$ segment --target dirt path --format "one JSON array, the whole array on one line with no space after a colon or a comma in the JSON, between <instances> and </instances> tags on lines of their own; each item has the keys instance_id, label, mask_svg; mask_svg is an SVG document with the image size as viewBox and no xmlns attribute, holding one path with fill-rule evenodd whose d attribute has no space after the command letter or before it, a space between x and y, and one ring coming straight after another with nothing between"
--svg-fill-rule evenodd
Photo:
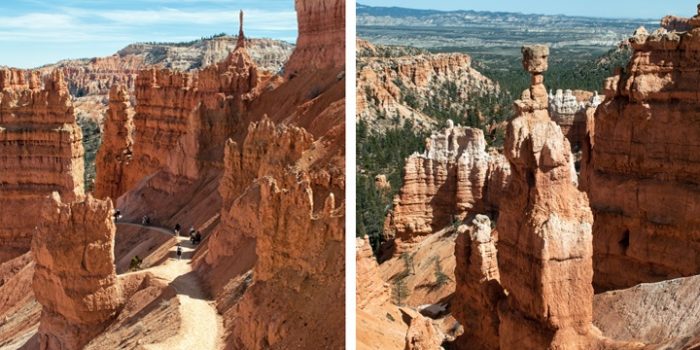
<instances>
[{"instance_id":1,"label":"dirt path","mask_svg":"<svg viewBox=\"0 0 700 350\"><path fill-rule=\"evenodd\" d=\"M193 272L190 260L194 252L194 248L186 237L177 237L183 248L182 260L177 260L174 245L171 249L170 257L164 264L144 270L152 273L158 278L165 280L176 289L180 306L181 324L178 334L158 344L152 344L144 346L145 349L153 350L160 349L174 350L178 349L187 350L193 349L214 350L221 348L220 340L223 333L223 325L222 320L215 307L213 302L209 301L196 274ZM146 229L172 235L172 231L163 228L126 223L117 223L121 225L137 226Z\"/></svg>"}]
</instances>

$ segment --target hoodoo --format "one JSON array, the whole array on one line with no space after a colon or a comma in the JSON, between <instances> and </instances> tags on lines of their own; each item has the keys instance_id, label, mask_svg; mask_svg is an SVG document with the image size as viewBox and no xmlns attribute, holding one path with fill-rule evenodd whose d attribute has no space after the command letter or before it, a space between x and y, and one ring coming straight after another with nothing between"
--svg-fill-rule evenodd
<instances>
[{"instance_id":1,"label":"hoodoo","mask_svg":"<svg viewBox=\"0 0 700 350\"><path fill-rule=\"evenodd\" d=\"M586 195L577 189L576 179L570 147L559 126L551 120L548 111L548 96L544 84L544 73L548 67L549 47L537 45L523 47L523 66L532 76L532 84L516 103L517 116L508 124L505 146L505 153L511 165L512 175L507 192L511 197L502 204L497 224L498 238L498 264L501 283L507 292L506 306L499 309L500 323L499 332L501 349L590 349L592 321L592 218Z\"/></svg>"},{"instance_id":2,"label":"hoodoo","mask_svg":"<svg viewBox=\"0 0 700 350\"><path fill-rule=\"evenodd\" d=\"M85 198L79 198L73 203L63 204L59 196L55 193L52 198L46 199L32 244L32 250L36 263L33 285L34 294L43 308L39 331L39 337L41 349L69 350L82 348L106 328L124 302L122 291L117 278L114 262L114 245L116 228L112 218L113 209L110 201L101 201L89 195Z\"/></svg>"},{"instance_id":3,"label":"hoodoo","mask_svg":"<svg viewBox=\"0 0 700 350\"><path fill-rule=\"evenodd\" d=\"M54 71L42 84L39 72L8 69L1 69L0 74L0 208L24 208L23 213L34 213L52 192L57 191L67 202L83 194L83 158L82 133L76 122L70 95L61 71ZM23 216L12 210L0 210L0 263L20 255L28 251L36 222Z\"/></svg>"},{"instance_id":4,"label":"hoodoo","mask_svg":"<svg viewBox=\"0 0 700 350\"><path fill-rule=\"evenodd\" d=\"M693 57L700 52L700 14L690 19L675 19L671 26L665 18L661 27L650 34L643 28L638 29L630 40L634 52L624 74L620 72L606 81L606 100L597 110L595 117L589 119L589 139L582 163L582 185L588 192L594 215L594 285L601 290L625 288L640 284L700 274L700 244L698 240L700 229L700 151L700 124L696 121L700 115L697 83L700 64Z\"/></svg>"},{"instance_id":5,"label":"hoodoo","mask_svg":"<svg viewBox=\"0 0 700 350\"><path fill-rule=\"evenodd\" d=\"M113 85L109 95L109 106L104 124L103 140L96 158L96 168L95 197L100 198L111 198L115 200L128 190L123 179L123 175L126 169L131 163L134 131L133 116L128 91L124 85Z\"/></svg>"}]
</instances>

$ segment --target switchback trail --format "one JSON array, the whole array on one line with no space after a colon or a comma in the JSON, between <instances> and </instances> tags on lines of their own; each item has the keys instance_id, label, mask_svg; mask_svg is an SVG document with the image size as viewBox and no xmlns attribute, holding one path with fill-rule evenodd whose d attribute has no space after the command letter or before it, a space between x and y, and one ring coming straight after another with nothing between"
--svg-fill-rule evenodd
<instances>
[{"instance_id":1,"label":"switchback trail","mask_svg":"<svg viewBox=\"0 0 700 350\"><path fill-rule=\"evenodd\" d=\"M175 350L179 349L186 350L194 349L211 350L216 350L221 348L220 340L223 333L223 322L212 301L209 301L196 274L192 270L190 259L194 253L194 248L187 237L177 237L183 249L182 260L177 260L175 245L170 250L169 258L164 264L143 270L152 273L155 277L165 281L175 288L180 305L179 309L181 318L180 328L176 336L166 339L162 343L145 345L144 349L155 350ZM128 223L117 223L117 226L125 225L138 227L148 230L166 234L173 235L173 231L164 228Z\"/></svg>"}]
</instances>

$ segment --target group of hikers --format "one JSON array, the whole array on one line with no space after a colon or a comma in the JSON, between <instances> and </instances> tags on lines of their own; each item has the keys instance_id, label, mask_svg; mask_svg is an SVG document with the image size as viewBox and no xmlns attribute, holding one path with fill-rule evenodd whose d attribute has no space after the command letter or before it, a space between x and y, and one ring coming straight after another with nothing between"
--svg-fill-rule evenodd
<instances>
[{"instance_id":1,"label":"group of hikers","mask_svg":"<svg viewBox=\"0 0 700 350\"><path fill-rule=\"evenodd\" d=\"M189 239L193 246L201 243L202 239L202 235L199 230L195 230L193 225L191 226L189 232ZM140 268L142 261L137 255L132 259L130 269L134 270ZM181 244L177 242L176 251L177 259L181 260L182 255L183 251ZM176 237L180 237L182 227L178 222L174 227L174 233ZM119 209L115 209L113 215L115 222L121 219L122 217L121 211ZM142 216L142 225L151 225L151 218L147 215Z\"/></svg>"},{"instance_id":2,"label":"group of hikers","mask_svg":"<svg viewBox=\"0 0 700 350\"><path fill-rule=\"evenodd\" d=\"M191 226L189 232L190 242L194 245L199 244L202 240L202 236L199 230L195 230L193 226ZM180 237L181 227L180 223L176 224L174 228L174 232L175 236Z\"/></svg>"}]
</instances>

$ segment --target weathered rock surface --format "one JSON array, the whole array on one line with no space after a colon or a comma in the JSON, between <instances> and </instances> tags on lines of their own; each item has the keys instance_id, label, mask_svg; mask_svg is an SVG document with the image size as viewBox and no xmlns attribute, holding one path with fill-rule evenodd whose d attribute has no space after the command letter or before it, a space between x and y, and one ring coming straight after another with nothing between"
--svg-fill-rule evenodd
<instances>
[{"instance_id":1,"label":"weathered rock surface","mask_svg":"<svg viewBox=\"0 0 700 350\"><path fill-rule=\"evenodd\" d=\"M548 101L542 73L547 69L548 48L544 46L523 47L523 67L533 75L531 87L523 93L523 98L515 103L519 114L509 123L504 150L511 165L512 175L508 191L510 198L502 203L497 225L498 235L498 263L501 283L508 293L505 306L500 309L499 344L502 349L522 348L533 349L590 349L592 345L592 274L592 217L585 194L577 189L569 144L558 126L550 119L547 108Z\"/></svg>"},{"instance_id":2,"label":"weathered rock surface","mask_svg":"<svg viewBox=\"0 0 700 350\"><path fill-rule=\"evenodd\" d=\"M453 88L455 92L454 96L446 96L439 100L450 101L443 108L465 114L473 97L497 92L499 86L471 67L471 57L465 54L439 54L404 52L399 52L394 56L386 57L377 52L380 49L387 52L388 48L377 47L365 41L358 40L358 45L357 100L357 119L368 123L369 129L379 131L391 128L402 127L402 123L407 120L412 122L416 127L429 128L437 126L437 120L424 112L423 108L435 94Z\"/></svg>"},{"instance_id":3,"label":"weathered rock surface","mask_svg":"<svg viewBox=\"0 0 700 350\"><path fill-rule=\"evenodd\" d=\"M499 204L489 202L485 187L489 181L489 169L499 174L497 182L501 182L509 170L500 170L490 164L499 163L498 156L487 153L485 139L481 130L452 125L450 121L447 129L434 133L426 142L426 151L422 154L414 154L407 159L402 188L394 200L394 206L391 215L390 229L394 232L395 237L403 241L410 241L439 230L456 220L464 219L468 214L483 213L493 209Z\"/></svg>"},{"instance_id":4,"label":"weathered rock surface","mask_svg":"<svg viewBox=\"0 0 700 350\"><path fill-rule=\"evenodd\" d=\"M121 287L118 282L114 262L114 242L116 229L112 217L113 208L110 201L100 201L89 195L83 199L79 197L75 203L63 204L59 196L55 194L46 203L37 226L37 231L32 242L32 250L36 263L33 285L34 294L43 307L39 330L41 349L80 349L106 328L124 302Z\"/></svg>"},{"instance_id":5,"label":"weathered rock surface","mask_svg":"<svg viewBox=\"0 0 700 350\"><path fill-rule=\"evenodd\" d=\"M289 60L284 67L285 77L297 76L301 71L332 69L337 69L345 66L345 0L295 0L295 8L297 13L298 35L296 46Z\"/></svg>"},{"instance_id":6,"label":"weathered rock surface","mask_svg":"<svg viewBox=\"0 0 700 350\"><path fill-rule=\"evenodd\" d=\"M234 129L246 104L254 95L254 90L262 79L244 44L232 51L226 60L194 73L185 73L166 70L149 69L141 72L137 78L136 97L137 103L134 117L133 152L131 164L126 169L120 182L124 188L132 188L144 177L163 170L174 176L192 180L199 178L203 168L221 167L224 143Z\"/></svg>"},{"instance_id":7,"label":"weathered rock surface","mask_svg":"<svg viewBox=\"0 0 700 350\"><path fill-rule=\"evenodd\" d=\"M110 100L104 125L103 140L97 155L96 168L97 173L94 194L98 198L111 198L115 200L128 190L126 182L122 180L126 169L131 164L134 139L133 138L134 129L133 116L127 89L121 85L113 85L109 96Z\"/></svg>"},{"instance_id":8,"label":"weathered rock surface","mask_svg":"<svg viewBox=\"0 0 700 350\"><path fill-rule=\"evenodd\" d=\"M464 334L455 342L459 347L465 349L499 349L499 326L498 303L505 298L504 291L500 284L497 256L495 231L492 231L491 222L487 216L477 215L470 226L460 226L455 248L456 264L455 275L457 287L454 297L454 301L451 309L454 316L464 326Z\"/></svg>"},{"instance_id":9,"label":"weathered rock surface","mask_svg":"<svg viewBox=\"0 0 700 350\"><path fill-rule=\"evenodd\" d=\"M641 342L649 344L646 349L697 349L700 345L700 305L697 301L700 293L700 276L683 278L648 284L641 284L628 289L612 291L596 295L594 299L594 323L605 335L619 340L635 342Z\"/></svg>"},{"instance_id":10,"label":"weathered rock surface","mask_svg":"<svg viewBox=\"0 0 700 350\"><path fill-rule=\"evenodd\" d=\"M21 208L25 214L35 212L48 195L55 191L59 192L68 201L83 193L83 158L82 135L75 118L69 93L61 71L56 71L42 83L39 72L4 69L0 71L0 185L0 208ZM29 251L31 238L36 222L25 218L11 210L0 210L0 263Z\"/></svg>"},{"instance_id":11,"label":"weathered rock surface","mask_svg":"<svg viewBox=\"0 0 700 350\"><path fill-rule=\"evenodd\" d=\"M406 350L427 350L438 349L442 346L443 338L438 332L432 323L431 320L418 314L416 317L411 320L408 331L406 335Z\"/></svg>"},{"instance_id":12,"label":"weathered rock surface","mask_svg":"<svg viewBox=\"0 0 700 350\"><path fill-rule=\"evenodd\" d=\"M700 51L700 16L696 16L686 22L694 28L687 32L668 31L662 28L650 34L641 27L630 40L634 53L624 75L618 74L606 80L606 101L598 108L594 119L590 121L588 148L583 161L582 184L588 193L594 214L594 282L597 289L604 290L625 288L644 282L653 282L700 273L700 219L697 214L700 207L700 152L700 125L696 122L699 100L697 83L700 65L691 57Z\"/></svg>"}]
</instances>

